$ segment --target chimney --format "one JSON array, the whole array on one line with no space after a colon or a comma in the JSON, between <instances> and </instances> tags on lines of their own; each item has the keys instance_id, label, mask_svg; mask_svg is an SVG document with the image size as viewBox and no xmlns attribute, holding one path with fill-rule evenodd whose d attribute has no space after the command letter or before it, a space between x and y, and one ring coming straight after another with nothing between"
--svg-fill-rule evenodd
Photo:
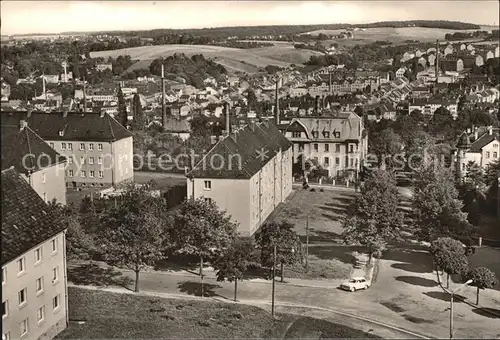
<instances>
[{"instance_id":1,"label":"chimney","mask_svg":"<svg viewBox=\"0 0 500 340\"><path fill-rule=\"evenodd\" d=\"M325 105L326 100L326 96L324 94L322 97L322 105L321 107L323 111L326 107L326 103Z\"/></svg>"},{"instance_id":2,"label":"chimney","mask_svg":"<svg viewBox=\"0 0 500 340\"><path fill-rule=\"evenodd\" d=\"M320 99L318 94L315 98L315 103L314 114L317 116L319 116L319 101Z\"/></svg>"},{"instance_id":3,"label":"chimney","mask_svg":"<svg viewBox=\"0 0 500 340\"><path fill-rule=\"evenodd\" d=\"M329 92L331 95L332 91L332 76L330 71L329 73Z\"/></svg>"},{"instance_id":4,"label":"chimney","mask_svg":"<svg viewBox=\"0 0 500 340\"><path fill-rule=\"evenodd\" d=\"M164 70L164 66L162 62L161 69L161 81L162 101L162 126L165 127L166 127L167 121L166 109L165 96L165 87Z\"/></svg>"},{"instance_id":5,"label":"chimney","mask_svg":"<svg viewBox=\"0 0 500 340\"><path fill-rule=\"evenodd\" d=\"M101 110L100 114L100 118L104 118L105 114L105 111L103 110ZM67 116L67 111L65 111L65 115Z\"/></svg>"},{"instance_id":6,"label":"chimney","mask_svg":"<svg viewBox=\"0 0 500 340\"><path fill-rule=\"evenodd\" d=\"M24 130L28 125L26 120L20 120L20 131Z\"/></svg>"},{"instance_id":7,"label":"chimney","mask_svg":"<svg viewBox=\"0 0 500 340\"><path fill-rule=\"evenodd\" d=\"M84 107L83 112L86 113L86 90L85 77L83 77L83 102L84 100L83 107Z\"/></svg>"},{"instance_id":8,"label":"chimney","mask_svg":"<svg viewBox=\"0 0 500 340\"><path fill-rule=\"evenodd\" d=\"M493 126L490 125L488 128L488 133L490 136L493 135Z\"/></svg>"},{"instance_id":9,"label":"chimney","mask_svg":"<svg viewBox=\"0 0 500 340\"><path fill-rule=\"evenodd\" d=\"M27 111L27 116L25 117L30 118L32 114L32 110L30 107Z\"/></svg>"},{"instance_id":10,"label":"chimney","mask_svg":"<svg viewBox=\"0 0 500 340\"><path fill-rule=\"evenodd\" d=\"M225 134L228 135L231 133L230 113L229 104L230 103L225 102L224 105L225 124Z\"/></svg>"},{"instance_id":11,"label":"chimney","mask_svg":"<svg viewBox=\"0 0 500 340\"><path fill-rule=\"evenodd\" d=\"M274 114L275 116L274 118L276 126L278 126L280 121L280 116L279 118L280 113L279 106L279 86L280 78L277 78L276 82L275 95L275 110Z\"/></svg>"},{"instance_id":12,"label":"chimney","mask_svg":"<svg viewBox=\"0 0 500 340\"><path fill-rule=\"evenodd\" d=\"M66 118L68 114L68 110L63 110L63 117Z\"/></svg>"},{"instance_id":13,"label":"chimney","mask_svg":"<svg viewBox=\"0 0 500 340\"><path fill-rule=\"evenodd\" d=\"M440 82L439 81L439 40L436 40L436 51L435 68L435 73L436 83Z\"/></svg>"}]
</instances>

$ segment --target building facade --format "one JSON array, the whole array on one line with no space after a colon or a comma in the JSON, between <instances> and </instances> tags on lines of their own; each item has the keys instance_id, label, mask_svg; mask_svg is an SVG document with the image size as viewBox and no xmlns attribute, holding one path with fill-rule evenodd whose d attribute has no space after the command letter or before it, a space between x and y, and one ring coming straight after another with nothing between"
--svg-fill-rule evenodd
<instances>
[{"instance_id":1,"label":"building facade","mask_svg":"<svg viewBox=\"0 0 500 340\"><path fill-rule=\"evenodd\" d=\"M65 230L58 220L56 213L44 202L22 177L13 169L2 170L2 294L3 312L2 327L3 339L44 340L52 339L68 326L68 314Z\"/></svg>"},{"instance_id":2,"label":"building facade","mask_svg":"<svg viewBox=\"0 0 500 340\"><path fill-rule=\"evenodd\" d=\"M363 119L352 112L320 116L294 118L287 127L283 130L286 137L289 141L293 143L293 162L296 163L308 160L313 160L318 164L328 171L328 175L334 177L341 174L344 170L352 170L356 172L360 170L367 154L368 141L368 137L364 127Z\"/></svg>"},{"instance_id":3,"label":"building facade","mask_svg":"<svg viewBox=\"0 0 500 340\"><path fill-rule=\"evenodd\" d=\"M67 158L66 171L66 186L71 187L103 187L118 184L133 179L133 135L112 117L105 113L38 113L29 113L16 112L7 115L3 114L2 119L22 120L59 154Z\"/></svg>"},{"instance_id":4,"label":"building facade","mask_svg":"<svg viewBox=\"0 0 500 340\"><path fill-rule=\"evenodd\" d=\"M221 210L225 210L238 225L238 232L243 235L253 235L277 206L286 199L292 190L292 145L280 132L273 123L264 122L262 123L251 123L223 138L210 150L188 175L187 186L188 198L196 198L203 197L205 200L215 202Z\"/></svg>"}]
</instances>

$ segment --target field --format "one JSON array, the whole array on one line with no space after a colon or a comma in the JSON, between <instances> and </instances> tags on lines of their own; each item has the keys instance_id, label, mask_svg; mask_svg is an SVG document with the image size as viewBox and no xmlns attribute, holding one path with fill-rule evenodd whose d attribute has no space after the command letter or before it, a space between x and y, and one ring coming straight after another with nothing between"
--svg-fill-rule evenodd
<instances>
[{"instance_id":1,"label":"field","mask_svg":"<svg viewBox=\"0 0 500 340\"><path fill-rule=\"evenodd\" d=\"M444 41L446 33L465 32L468 31L461 31L435 28L413 27L394 28L388 27L381 27L379 28L369 28L364 31L354 31L354 39L338 40L334 41L342 45L368 44L378 40L383 41L389 41L396 44L402 43L406 40L418 40L422 42L433 42L437 39ZM344 30L317 30L307 33L313 35L317 35L321 33L331 35L338 34ZM480 28L483 30L492 30L491 26L487 26Z\"/></svg>"},{"instance_id":2,"label":"field","mask_svg":"<svg viewBox=\"0 0 500 340\"><path fill-rule=\"evenodd\" d=\"M322 338L363 338L376 336L355 329L321 320L305 317L283 314L279 315L279 320L274 321L268 312L256 307L218 302L160 298L128 294L113 293L70 287L68 291L69 295L69 312L70 326L56 338L61 339L150 338L272 338L306 338L312 336Z\"/></svg>"},{"instance_id":3,"label":"field","mask_svg":"<svg viewBox=\"0 0 500 340\"><path fill-rule=\"evenodd\" d=\"M218 63L227 68L229 72L238 72L255 73L259 71L259 68L263 68L268 65L273 65L281 67L286 67L292 64L301 64L308 60L311 55L322 54L319 52L304 50L298 50L294 48L292 43L286 43L278 42L274 46L251 49L240 49L224 47L204 45L168 45L146 46L107 51L91 52L91 57L116 57L120 55L130 55L133 60L140 60L129 68L129 71L142 68L147 68L154 59L161 57L167 57L176 53L184 53L187 55L202 54L206 57L214 59Z\"/></svg>"}]
</instances>

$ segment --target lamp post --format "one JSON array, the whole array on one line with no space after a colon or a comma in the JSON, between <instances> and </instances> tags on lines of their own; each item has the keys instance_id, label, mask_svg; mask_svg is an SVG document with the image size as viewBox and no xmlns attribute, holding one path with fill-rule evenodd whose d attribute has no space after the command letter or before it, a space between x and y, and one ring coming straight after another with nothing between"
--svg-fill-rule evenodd
<instances>
[{"instance_id":1,"label":"lamp post","mask_svg":"<svg viewBox=\"0 0 500 340\"><path fill-rule=\"evenodd\" d=\"M274 320L275 314L275 285L276 267L277 251L277 247L278 246L274 245L273 250L273 259L272 278L272 302L271 311L272 317ZM296 250L292 247L291 251L292 251L293 254Z\"/></svg>"},{"instance_id":2,"label":"lamp post","mask_svg":"<svg viewBox=\"0 0 500 340\"><path fill-rule=\"evenodd\" d=\"M453 309L454 295L456 294L468 285L473 282L473 280L469 280L454 290L450 290L445 288L443 288L449 295L450 293L450 339L453 339Z\"/></svg>"}]
</instances>

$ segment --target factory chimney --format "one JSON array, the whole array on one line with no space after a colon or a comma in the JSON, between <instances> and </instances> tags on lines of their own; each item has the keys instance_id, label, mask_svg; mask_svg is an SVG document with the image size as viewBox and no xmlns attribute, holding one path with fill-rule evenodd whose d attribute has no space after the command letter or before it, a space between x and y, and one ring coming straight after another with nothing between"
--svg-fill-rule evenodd
<instances>
[{"instance_id":1,"label":"factory chimney","mask_svg":"<svg viewBox=\"0 0 500 340\"><path fill-rule=\"evenodd\" d=\"M275 106L274 119L277 127L280 121L280 117L279 100L279 88L281 79L279 78L276 79L275 98Z\"/></svg>"},{"instance_id":2,"label":"factory chimney","mask_svg":"<svg viewBox=\"0 0 500 340\"><path fill-rule=\"evenodd\" d=\"M319 103L320 99L318 94L315 98L315 102L314 113L316 116L319 116Z\"/></svg>"},{"instance_id":3,"label":"factory chimney","mask_svg":"<svg viewBox=\"0 0 500 340\"><path fill-rule=\"evenodd\" d=\"M225 126L225 135L228 136L229 136L231 132L230 111L229 104L230 103L226 102L224 104Z\"/></svg>"},{"instance_id":4,"label":"factory chimney","mask_svg":"<svg viewBox=\"0 0 500 340\"><path fill-rule=\"evenodd\" d=\"M439 40L436 40L436 51L435 68L435 73L436 83L440 82L439 81Z\"/></svg>"},{"instance_id":5,"label":"factory chimney","mask_svg":"<svg viewBox=\"0 0 500 340\"><path fill-rule=\"evenodd\" d=\"M332 75L330 71L329 74L329 93L332 94Z\"/></svg>"},{"instance_id":6,"label":"factory chimney","mask_svg":"<svg viewBox=\"0 0 500 340\"><path fill-rule=\"evenodd\" d=\"M164 66L162 62L161 69L161 81L162 101L162 125L165 129L166 128L167 120L166 110L165 95L165 87L164 70Z\"/></svg>"},{"instance_id":7,"label":"factory chimney","mask_svg":"<svg viewBox=\"0 0 500 340\"><path fill-rule=\"evenodd\" d=\"M86 98L86 88L85 75L83 78L83 103L84 101L83 106L83 112L86 113L86 103L87 105Z\"/></svg>"}]
</instances>

